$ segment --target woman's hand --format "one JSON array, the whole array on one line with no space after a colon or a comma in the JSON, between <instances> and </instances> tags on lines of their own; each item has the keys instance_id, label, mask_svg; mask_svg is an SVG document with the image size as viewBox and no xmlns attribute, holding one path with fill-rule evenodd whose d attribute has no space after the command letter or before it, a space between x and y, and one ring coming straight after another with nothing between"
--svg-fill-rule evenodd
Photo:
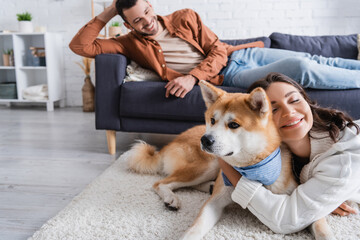
<instances>
[{"instance_id":1,"label":"woman's hand","mask_svg":"<svg viewBox=\"0 0 360 240\"><path fill-rule=\"evenodd\" d=\"M343 203L336 209L331 213L334 214L342 216L347 216L351 214L357 214L357 210L351 207L345 202Z\"/></svg>"},{"instance_id":2,"label":"woman's hand","mask_svg":"<svg viewBox=\"0 0 360 240\"><path fill-rule=\"evenodd\" d=\"M219 165L223 172L229 180L234 187L236 186L242 175L238 172L230 165L220 158L218 158Z\"/></svg>"}]
</instances>

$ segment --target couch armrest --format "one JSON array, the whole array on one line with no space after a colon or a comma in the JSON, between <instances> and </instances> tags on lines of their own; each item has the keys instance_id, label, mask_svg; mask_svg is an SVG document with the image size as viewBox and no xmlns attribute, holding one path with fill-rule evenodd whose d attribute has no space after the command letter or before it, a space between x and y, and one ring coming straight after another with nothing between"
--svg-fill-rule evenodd
<instances>
[{"instance_id":1,"label":"couch armrest","mask_svg":"<svg viewBox=\"0 0 360 240\"><path fill-rule=\"evenodd\" d=\"M127 58L120 54L100 54L95 57L95 87L95 111L96 129L116 130L120 130L119 106L120 102L120 96L121 86L123 82L124 78L126 74Z\"/></svg>"}]
</instances>

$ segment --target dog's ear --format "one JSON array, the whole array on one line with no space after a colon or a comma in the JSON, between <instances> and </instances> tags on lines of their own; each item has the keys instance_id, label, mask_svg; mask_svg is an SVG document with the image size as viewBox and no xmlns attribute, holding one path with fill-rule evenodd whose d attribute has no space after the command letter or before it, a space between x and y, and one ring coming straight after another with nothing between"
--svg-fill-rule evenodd
<instances>
[{"instance_id":1,"label":"dog's ear","mask_svg":"<svg viewBox=\"0 0 360 240\"><path fill-rule=\"evenodd\" d=\"M222 96L226 93L226 92L222 90L203 80L202 79L199 83L199 85L201 89L202 95L207 108L208 108L214 103Z\"/></svg>"},{"instance_id":2,"label":"dog's ear","mask_svg":"<svg viewBox=\"0 0 360 240\"><path fill-rule=\"evenodd\" d=\"M255 111L262 117L271 110L271 107L267 97L266 93L262 88L258 87L251 92L247 101L248 106L254 111Z\"/></svg>"}]
</instances>

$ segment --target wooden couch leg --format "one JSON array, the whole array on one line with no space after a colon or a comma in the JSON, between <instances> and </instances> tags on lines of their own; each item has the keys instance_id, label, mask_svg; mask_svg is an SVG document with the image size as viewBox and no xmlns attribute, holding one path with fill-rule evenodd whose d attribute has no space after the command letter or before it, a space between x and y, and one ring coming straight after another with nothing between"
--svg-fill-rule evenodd
<instances>
[{"instance_id":1,"label":"wooden couch leg","mask_svg":"<svg viewBox=\"0 0 360 240\"><path fill-rule=\"evenodd\" d=\"M107 141L109 154L114 155L116 152L116 131L112 130L106 130Z\"/></svg>"}]
</instances>

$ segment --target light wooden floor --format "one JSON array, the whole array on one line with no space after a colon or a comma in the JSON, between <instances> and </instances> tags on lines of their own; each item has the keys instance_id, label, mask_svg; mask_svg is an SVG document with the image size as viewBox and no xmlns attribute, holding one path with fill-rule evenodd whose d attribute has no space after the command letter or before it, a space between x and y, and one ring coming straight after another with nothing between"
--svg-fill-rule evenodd
<instances>
[{"instance_id":1,"label":"light wooden floor","mask_svg":"<svg viewBox=\"0 0 360 240\"><path fill-rule=\"evenodd\" d=\"M47 112L45 108L19 107L8 108L0 105L0 239L13 240L28 238L49 219L62 209L95 178L100 174L119 156L121 152L127 150L134 140L140 138L152 144L162 146L172 139L174 135L139 134L135 133L117 133L117 154L111 157L107 152L105 131L95 130L95 118L94 113L83 113L81 108L69 108L57 109L53 112Z\"/></svg>"}]
</instances>

